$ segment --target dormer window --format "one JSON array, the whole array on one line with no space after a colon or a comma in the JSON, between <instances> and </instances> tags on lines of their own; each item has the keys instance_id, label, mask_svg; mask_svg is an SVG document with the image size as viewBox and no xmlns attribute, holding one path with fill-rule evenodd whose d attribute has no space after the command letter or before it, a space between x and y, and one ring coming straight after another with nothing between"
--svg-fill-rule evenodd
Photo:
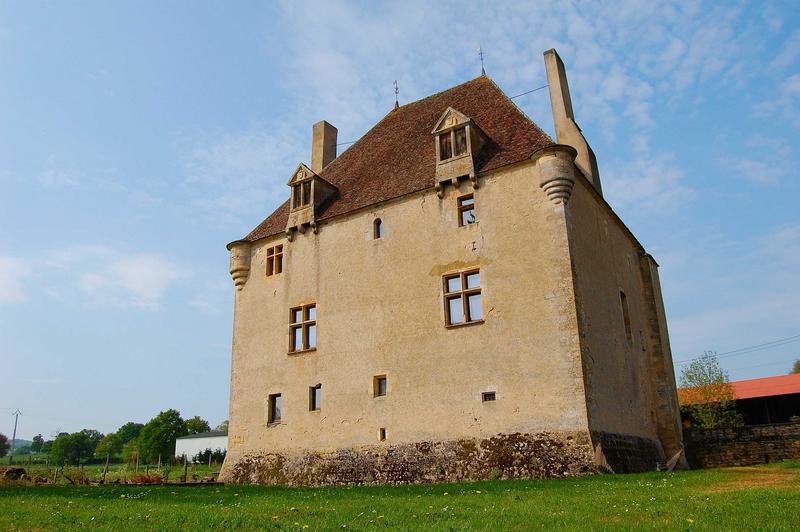
<instances>
[{"instance_id":1,"label":"dormer window","mask_svg":"<svg viewBox=\"0 0 800 532\"><path fill-rule=\"evenodd\" d=\"M293 240L295 231L303 234L309 226L315 235L318 231L317 217L329 201L333 199L337 191L336 187L315 173L304 164L300 164L287 184L290 188L290 210L285 231L287 238L290 242Z\"/></svg>"},{"instance_id":2,"label":"dormer window","mask_svg":"<svg viewBox=\"0 0 800 532\"><path fill-rule=\"evenodd\" d=\"M455 186L462 179L470 179L473 183L474 188L477 188L477 178L475 166L476 157L485 143L487 139L475 122L460 112L452 108L448 108L438 121L432 132L435 138L436 164L436 181L435 186L438 196L442 197L443 186L450 183Z\"/></svg>"},{"instance_id":3,"label":"dormer window","mask_svg":"<svg viewBox=\"0 0 800 532\"><path fill-rule=\"evenodd\" d=\"M444 161L453 157L457 157L466 154L468 150L467 137L467 131L465 126L464 126L439 135L439 153L440 161Z\"/></svg>"},{"instance_id":4,"label":"dormer window","mask_svg":"<svg viewBox=\"0 0 800 532\"><path fill-rule=\"evenodd\" d=\"M292 204L293 208L300 208L309 205L311 202L311 181L309 180L304 182L293 185L292 190Z\"/></svg>"}]
</instances>

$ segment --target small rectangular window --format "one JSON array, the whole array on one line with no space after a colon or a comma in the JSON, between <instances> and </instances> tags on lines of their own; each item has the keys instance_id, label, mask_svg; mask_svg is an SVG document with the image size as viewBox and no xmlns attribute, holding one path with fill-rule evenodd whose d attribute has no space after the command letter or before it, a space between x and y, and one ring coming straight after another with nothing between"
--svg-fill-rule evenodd
<instances>
[{"instance_id":1,"label":"small rectangular window","mask_svg":"<svg viewBox=\"0 0 800 532\"><path fill-rule=\"evenodd\" d=\"M630 317L628 304L626 295L624 291L620 290L619 294L625 333L628 343L631 344L632 342L632 333Z\"/></svg>"},{"instance_id":2,"label":"small rectangular window","mask_svg":"<svg viewBox=\"0 0 800 532\"><path fill-rule=\"evenodd\" d=\"M458 199L458 207L459 225L462 226L473 224L476 222L475 205L474 196L470 194L459 198Z\"/></svg>"},{"instance_id":3,"label":"small rectangular window","mask_svg":"<svg viewBox=\"0 0 800 532\"><path fill-rule=\"evenodd\" d=\"M374 376L373 385L373 392L375 397L383 396L387 396L387 377L384 375Z\"/></svg>"},{"instance_id":4,"label":"small rectangular window","mask_svg":"<svg viewBox=\"0 0 800 532\"><path fill-rule=\"evenodd\" d=\"M453 131L454 136L455 154L456 156L461 155L467 152L467 141L466 128L462 127Z\"/></svg>"},{"instance_id":5,"label":"small rectangular window","mask_svg":"<svg viewBox=\"0 0 800 532\"><path fill-rule=\"evenodd\" d=\"M316 348L317 329L316 324L316 308L315 303L290 309L290 352L296 352L314 349Z\"/></svg>"},{"instance_id":6,"label":"small rectangular window","mask_svg":"<svg viewBox=\"0 0 800 532\"><path fill-rule=\"evenodd\" d=\"M302 192L303 190L302 199L302 205L309 205L311 201L311 181L306 181L302 183Z\"/></svg>"},{"instance_id":7,"label":"small rectangular window","mask_svg":"<svg viewBox=\"0 0 800 532\"><path fill-rule=\"evenodd\" d=\"M449 132L439 135L439 143L440 149L439 153L441 161L448 159L452 157L452 151L451 136Z\"/></svg>"},{"instance_id":8,"label":"small rectangular window","mask_svg":"<svg viewBox=\"0 0 800 532\"><path fill-rule=\"evenodd\" d=\"M378 437L379 441L385 441L386 439L386 429L384 428L379 428Z\"/></svg>"},{"instance_id":9,"label":"small rectangular window","mask_svg":"<svg viewBox=\"0 0 800 532\"><path fill-rule=\"evenodd\" d=\"M481 291L479 270L472 270L455 274L444 276L444 297L445 303L446 325L451 326L473 323L479 323L483 320Z\"/></svg>"},{"instance_id":10,"label":"small rectangular window","mask_svg":"<svg viewBox=\"0 0 800 532\"><path fill-rule=\"evenodd\" d=\"M317 411L321 409L321 384L319 384L309 388L309 411Z\"/></svg>"},{"instance_id":11,"label":"small rectangular window","mask_svg":"<svg viewBox=\"0 0 800 532\"><path fill-rule=\"evenodd\" d=\"M269 276L280 274L282 271L283 245L279 245L274 247L268 248L267 253L267 264L266 275Z\"/></svg>"},{"instance_id":12,"label":"small rectangular window","mask_svg":"<svg viewBox=\"0 0 800 532\"><path fill-rule=\"evenodd\" d=\"M280 423L282 414L282 405L281 394L270 394L268 397L268 424Z\"/></svg>"},{"instance_id":13,"label":"small rectangular window","mask_svg":"<svg viewBox=\"0 0 800 532\"><path fill-rule=\"evenodd\" d=\"M495 401L496 399L496 392L492 391L490 392L482 392L482 401L484 402L488 402Z\"/></svg>"}]
</instances>

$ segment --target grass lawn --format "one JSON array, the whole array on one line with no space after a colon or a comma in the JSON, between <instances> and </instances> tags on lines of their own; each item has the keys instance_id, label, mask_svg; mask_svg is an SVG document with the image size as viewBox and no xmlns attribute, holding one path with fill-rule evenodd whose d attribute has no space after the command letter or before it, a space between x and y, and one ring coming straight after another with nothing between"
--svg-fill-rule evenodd
<instances>
[{"instance_id":1,"label":"grass lawn","mask_svg":"<svg viewBox=\"0 0 800 532\"><path fill-rule=\"evenodd\" d=\"M744 529L795 529L800 528L800 461L765 466L667 473L598 476L544 481L498 481L458 484L332 488L289 488L215 485L184 487L164 486L46 486L40 487L0 486L0 530L100 528L105 529L274 529L278 530L392 528L419 530L490 530L640 528L739 530Z\"/></svg>"}]
</instances>

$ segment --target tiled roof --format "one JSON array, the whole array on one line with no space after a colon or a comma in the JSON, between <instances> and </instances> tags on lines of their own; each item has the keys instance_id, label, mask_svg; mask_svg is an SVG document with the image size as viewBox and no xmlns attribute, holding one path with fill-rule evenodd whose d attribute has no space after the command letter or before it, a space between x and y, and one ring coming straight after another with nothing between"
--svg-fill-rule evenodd
<instances>
[{"instance_id":1,"label":"tiled roof","mask_svg":"<svg viewBox=\"0 0 800 532\"><path fill-rule=\"evenodd\" d=\"M738 400L800 393L800 374L791 374L789 375L784 375L731 382L734 398ZM681 405L690 404L695 396L692 393L693 388L680 388L678 392L679 401Z\"/></svg>"},{"instance_id":2,"label":"tiled roof","mask_svg":"<svg viewBox=\"0 0 800 532\"><path fill-rule=\"evenodd\" d=\"M452 107L471 118L489 138L476 161L476 172L483 172L525 160L537 150L554 143L549 136L522 113L491 79L484 75L470 81L391 111L368 132L324 169L319 175L339 188L339 195L317 218L323 220L387 200L432 187L435 182L435 145L431 130L447 108ZM289 199L246 236L244 240L253 241L283 232L288 219Z\"/></svg>"}]
</instances>

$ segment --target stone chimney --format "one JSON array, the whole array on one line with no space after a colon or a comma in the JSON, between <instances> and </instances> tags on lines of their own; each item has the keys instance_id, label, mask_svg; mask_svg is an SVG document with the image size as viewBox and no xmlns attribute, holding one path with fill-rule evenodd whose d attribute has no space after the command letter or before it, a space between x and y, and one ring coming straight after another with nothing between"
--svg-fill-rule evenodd
<instances>
[{"instance_id":1,"label":"stone chimney","mask_svg":"<svg viewBox=\"0 0 800 532\"><path fill-rule=\"evenodd\" d=\"M332 125L325 121L321 121L313 125L312 132L312 146L311 169L315 174L320 174L322 170L336 158L337 154L337 129Z\"/></svg>"},{"instance_id":2,"label":"stone chimney","mask_svg":"<svg viewBox=\"0 0 800 532\"><path fill-rule=\"evenodd\" d=\"M544 52L544 57L552 111L558 144L571 145L577 152L576 165L602 196L599 172L595 156L592 150L574 119L572 104L564 64L554 48Z\"/></svg>"}]
</instances>

